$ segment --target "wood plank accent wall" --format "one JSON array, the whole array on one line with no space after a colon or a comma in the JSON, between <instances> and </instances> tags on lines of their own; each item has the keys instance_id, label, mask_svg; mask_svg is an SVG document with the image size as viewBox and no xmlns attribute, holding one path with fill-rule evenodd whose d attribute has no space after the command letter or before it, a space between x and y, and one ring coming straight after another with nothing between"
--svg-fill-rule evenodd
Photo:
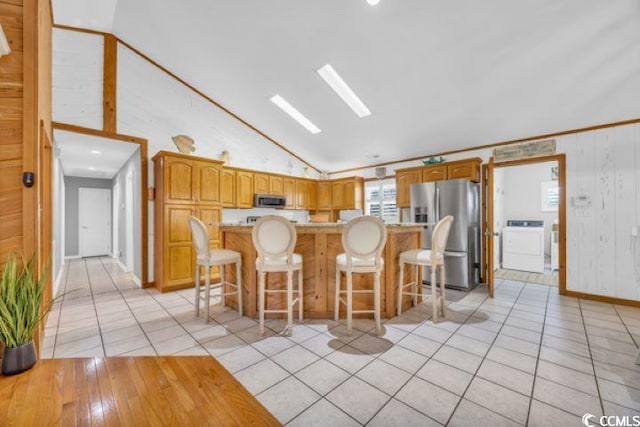
<instances>
[{"instance_id":1,"label":"wood plank accent wall","mask_svg":"<svg viewBox=\"0 0 640 427\"><path fill-rule=\"evenodd\" d=\"M109 132L116 132L117 104L117 53L118 49L117 42L117 38L110 34L104 35L103 83L103 130Z\"/></svg>"},{"instance_id":2,"label":"wood plank accent wall","mask_svg":"<svg viewBox=\"0 0 640 427\"><path fill-rule=\"evenodd\" d=\"M0 57L0 204L2 208L0 212L0 264L1 266L9 253L22 250L23 246L23 199L21 177L23 162L23 55L23 9L22 2L0 0L0 20L12 50L11 55Z\"/></svg>"},{"instance_id":3,"label":"wood plank accent wall","mask_svg":"<svg viewBox=\"0 0 640 427\"><path fill-rule=\"evenodd\" d=\"M38 255L39 274L42 274L50 256L50 241L39 241L46 233L46 226L37 221L38 206L48 209L47 199L50 195L43 186L41 171L46 169L40 158L46 151L46 141L51 141L51 31L52 25L50 7L48 0L0 0L0 20L13 52L0 58L0 207L0 267L4 262L8 254L14 252L21 253L28 258L34 254ZM23 171L36 172L36 185L26 189L22 184ZM48 212L42 211L42 218L50 218Z\"/></svg>"}]
</instances>

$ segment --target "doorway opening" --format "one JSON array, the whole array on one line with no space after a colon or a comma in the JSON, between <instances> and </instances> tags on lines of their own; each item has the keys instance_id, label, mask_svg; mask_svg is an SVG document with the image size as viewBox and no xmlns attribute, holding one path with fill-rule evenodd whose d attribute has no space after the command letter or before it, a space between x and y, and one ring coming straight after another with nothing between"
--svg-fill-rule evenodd
<instances>
[{"instance_id":1,"label":"doorway opening","mask_svg":"<svg viewBox=\"0 0 640 427\"><path fill-rule=\"evenodd\" d=\"M566 207L564 198L565 182L565 156L562 154L550 156L497 163L492 160L484 168L484 189L483 200L485 215L483 223L485 240L484 277L492 296L494 280L509 280L558 287L559 294L564 294L566 289L565 242Z\"/></svg>"},{"instance_id":2,"label":"doorway opening","mask_svg":"<svg viewBox=\"0 0 640 427\"><path fill-rule=\"evenodd\" d=\"M53 270L57 275L54 285L54 292L59 292L63 265L68 263L67 274L77 270L79 276L77 281L66 278L66 293L73 289L75 296L84 296L93 293L140 286L146 281L146 249L143 244L146 231L146 216L142 210L146 205L146 164L142 160L143 150L146 157L146 148L136 143L54 128L54 180L53 196L55 209L53 227L58 239L53 240L55 252L62 254L55 262ZM107 283L95 283L91 278L94 272L87 268L73 268L72 261L80 259L97 259L102 259L101 263L83 264L79 265L105 265L115 280L100 280Z\"/></svg>"}]
</instances>

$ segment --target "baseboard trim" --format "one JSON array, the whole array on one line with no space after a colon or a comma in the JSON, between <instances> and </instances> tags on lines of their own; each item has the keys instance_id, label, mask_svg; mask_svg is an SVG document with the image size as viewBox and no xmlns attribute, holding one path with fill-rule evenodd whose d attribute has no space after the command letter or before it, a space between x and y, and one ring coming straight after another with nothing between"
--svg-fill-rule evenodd
<instances>
[{"instance_id":1,"label":"baseboard trim","mask_svg":"<svg viewBox=\"0 0 640 427\"><path fill-rule=\"evenodd\" d=\"M121 269L126 272L131 274L132 279L136 285L142 287L141 279L136 276L132 271L129 271L127 267L122 262L118 257L114 257L114 258Z\"/></svg>"},{"instance_id":2,"label":"baseboard trim","mask_svg":"<svg viewBox=\"0 0 640 427\"><path fill-rule=\"evenodd\" d=\"M63 271L62 264L59 272L58 273L56 278L55 278L53 286L55 291L53 297L54 298L56 298L58 293L60 290L60 283L63 275Z\"/></svg>"},{"instance_id":3,"label":"baseboard trim","mask_svg":"<svg viewBox=\"0 0 640 427\"><path fill-rule=\"evenodd\" d=\"M127 268L118 257L114 257L118 265L123 271L128 272L128 270Z\"/></svg>"},{"instance_id":4,"label":"baseboard trim","mask_svg":"<svg viewBox=\"0 0 640 427\"><path fill-rule=\"evenodd\" d=\"M627 306L640 307L640 301L635 300L631 300L613 297L604 296L585 293L568 290L567 289L564 295L566 296L595 301Z\"/></svg>"},{"instance_id":5,"label":"baseboard trim","mask_svg":"<svg viewBox=\"0 0 640 427\"><path fill-rule=\"evenodd\" d=\"M66 261L67 260L79 259L83 258L79 255L74 255L70 256L65 256L64 260Z\"/></svg>"}]
</instances>

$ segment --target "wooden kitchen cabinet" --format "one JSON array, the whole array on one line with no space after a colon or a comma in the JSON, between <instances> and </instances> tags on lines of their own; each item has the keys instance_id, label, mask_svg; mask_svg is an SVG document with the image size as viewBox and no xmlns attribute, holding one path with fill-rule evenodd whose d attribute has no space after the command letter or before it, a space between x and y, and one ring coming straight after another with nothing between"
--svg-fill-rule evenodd
<instances>
[{"instance_id":1,"label":"wooden kitchen cabinet","mask_svg":"<svg viewBox=\"0 0 640 427\"><path fill-rule=\"evenodd\" d=\"M211 247L220 247L219 223L222 213L222 187L228 183L228 174L226 184L222 167L222 162L186 155L161 151L153 157L154 165L156 199L154 205L154 279L156 287L164 292L193 286L195 274L195 257L189 224L189 217L194 216L201 219L209 228Z\"/></svg>"},{"instance_id":2,"label":"wooden kitchen cabinet","mask_svg":"<svg viewBox=\"0 0 640 427\"><path fill-rule=\"evenodd\" d=\"M443 165L437 166L432 166L424 168L422 172L422 182L430 182L446 180L447 178L447 167Z\"/></svg>"},{"instance_id":3,"label":"wooden kitchen cabinet","mask_svg":"<svg viewBox=\"0 0 640 427\"><path fill-rule=\"evenodd\" d=\"M337 180L332 182L332 210L363 209L363 203L364 181L362 177L353 177Z\"/></svg>"},{"instance_id":4,"label":"wooden kitchen cabinet","mask_svg":"<svg viewBox=\"0 0 640 427\"><path fill-rule=\"evenodd\" d=\"M196 195L196 202L210 204L221 204L221 181L222 169L220 164L213 164L206 162L197 162L194 170L195 174L194 181L194 188Z\"/></svg>"},{"instance_id":5,"label":"wooden kitchen cabinet","mask_svg":"<svg viewBox=\"0 0 640 427\"><path fill-rule=\"evenodd\" d=\"M329 181L319 181L317 184L317 210L330 210L332 206L332 183Z\"/></svg>"},{"instance_id":6,"label":"wooden kitchen cabinet","mask_svg":"<svg viewBox=\"0 0 640 427\"><path fill-rule=\"evenodd\" d=\"M349 181L344 184L344 198L343 209L355 209L356 202L355 201L355 182Z\"/></svg>"},{"instance_id":7,"label":"wooden kitchen cabinet","mask_svg":"<svg viewBox=\"0 0 640 427\"><path fill-rule=\"evenodd\" d=\"M332 209L340 210L344 208L344 182L340 181L332 182Z\"/></svg>"},{"instance_id":8,"label":"wooden kitchen cabinet","mask_svg":"<svg viewBox=\"0 0 640 427\"><path fill-rule=\"evenodd\" d=\"M317 208L317 186L315 181L308 180L306 183L307 185L307 209L310 210L316 210Z\"/></svg>"},{"instance_id":9,"label":"wooden kitchen cabinet","mask_svg":"<svg viewBox=\"0 0 640 427\"><path fill-rule=\"evenodd\" d=\"M254 194L269 194L270 190L270 179L269 175L260 173L254 173Z\"/></svg>"},{"instance_id":10,"label":"wooden kitchen cabinet","mask_svg":"<svg viewBox=\"0 0 640 427\"><path fill-rule=\"evenodd\" d=\"M395 177L396 181L396 204L398 208L403 208L410 207L410 188L412 184L418 183L422 183L422 168L414 169L402 171L396 171Z\"/></svg>"},{"instance_id":11,"label":"wooden kitchen cabinet","mask_svg":"<svg viewBox=\"0 0 640 427\"><path fill-rule=\"evenodd\" d=\"M162 175L165 186L162 196L165 203L182 203L191 204L195 195L193 175L195 175L194 171L196 167L193 161L179 157L165 157L163 161Z\"/></svg>"},{"instance_id":12,"label":"wooden kitchen cabinet","mask_svg":"<svg viewBox=\"0 0 640 427\"><path fill-rule=\"evenodd\" d=\"M284 182L284 178L280 176L271 175L270 177L269 175L269 194L281 196L284 195L284 187L283 189Z\"/></svg>"},{"instance_id":13,"label":"wooden kitchen cabinet","mask_svg":"<svg viewBox=\"0 0 640 427\"><path fill-rule=\"evenodd\" d=\"M464 178L469 179L474 182L480 182L480 162L474 161L467 161L465 162L457 162L447 165L447 179L455 179Z\"/></svg>"},{"instance_id":14,"label":"wooden kitchen cabinet","mask_svg":"<svg viewBox=\"0 0 640 427\"><path fill-rule=\"evenodd\" d=\"M300 209L300 210L308 208L308 202L307 197L308 195L307 184L305 180L298 179L295 183L295 187L296 201L295 205L296 209Z\"/></svg>"},{"instance_id":15,"label":"wooden kitchen cabinet","mask_svg":"<svg viewBox=\"0 0 640 427\"><path fill-rule=\"evenodd\" d=\"M254 176L253 172L241 171L240 170L236 172L236 206L239 208L253 208L254 190L254 186L253 184Z\"/></svg>"},{"instance_id":16,"label":"wooden kitchen cabinet","mask_svg":"<svg viewBox=\"0 0 640 427\"><path fill-rule=\"evenodd\" d=\"M223 207L234 208L236 207L236 171L225 168L222 173L221 194L221 198Z\"/></svg>"},{"instance_id":17,"label":"wooden kitchen cabinet","mask_svg":"<svg viewBox=\"0 0 640 427\"><path fill-rule=\"evenodd\" d=\"M286 199L285 209L296 209L296 199L297 201L296 192L296 180L293 178L283 178L283 194Z\"/></svg>"},{"instance_id":18,"label":"wooden kitchen cabinet","mask_svg":"<svg viewBox=\"0 0 640 427\"><path fill-rule=\"evenodd\" d=\"M411 184L422 182L432 182L453 179L468 179L473 182L480 182L480 168L482 161L479 157L461 160L405 169L399 169L395 171L396 179L396 204L398 208L403 208L410 207L410 188Z\"/></svg>"}]
</instances>

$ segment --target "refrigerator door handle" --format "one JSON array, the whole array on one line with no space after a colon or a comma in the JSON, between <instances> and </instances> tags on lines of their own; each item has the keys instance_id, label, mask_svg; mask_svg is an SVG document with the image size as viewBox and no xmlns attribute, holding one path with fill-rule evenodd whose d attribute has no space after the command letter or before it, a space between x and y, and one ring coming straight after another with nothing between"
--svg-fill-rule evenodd
<instances>
[{"instance_id":1,"label":"refrigerator door handle","mask_svg":"<svg viewBox=\"0 0 640 427\"><path fill-rule=\"evenodd\" d=\"M445 257L450 257L459 258L463 257L468 256L468 253L466 252L453 252L445 251L444 253Z\"/></svg>"},{"instance_id":2,"label":"refrigerator door handle","mask_svg":"<svg viewBox=\"0 0 640 427\"><path fill-rule=\"evenodd\" d=\"M440 189L438 188L436 188L435 197L435 201L436 223L440 221Z\"/></svg>"}]
</instances>

